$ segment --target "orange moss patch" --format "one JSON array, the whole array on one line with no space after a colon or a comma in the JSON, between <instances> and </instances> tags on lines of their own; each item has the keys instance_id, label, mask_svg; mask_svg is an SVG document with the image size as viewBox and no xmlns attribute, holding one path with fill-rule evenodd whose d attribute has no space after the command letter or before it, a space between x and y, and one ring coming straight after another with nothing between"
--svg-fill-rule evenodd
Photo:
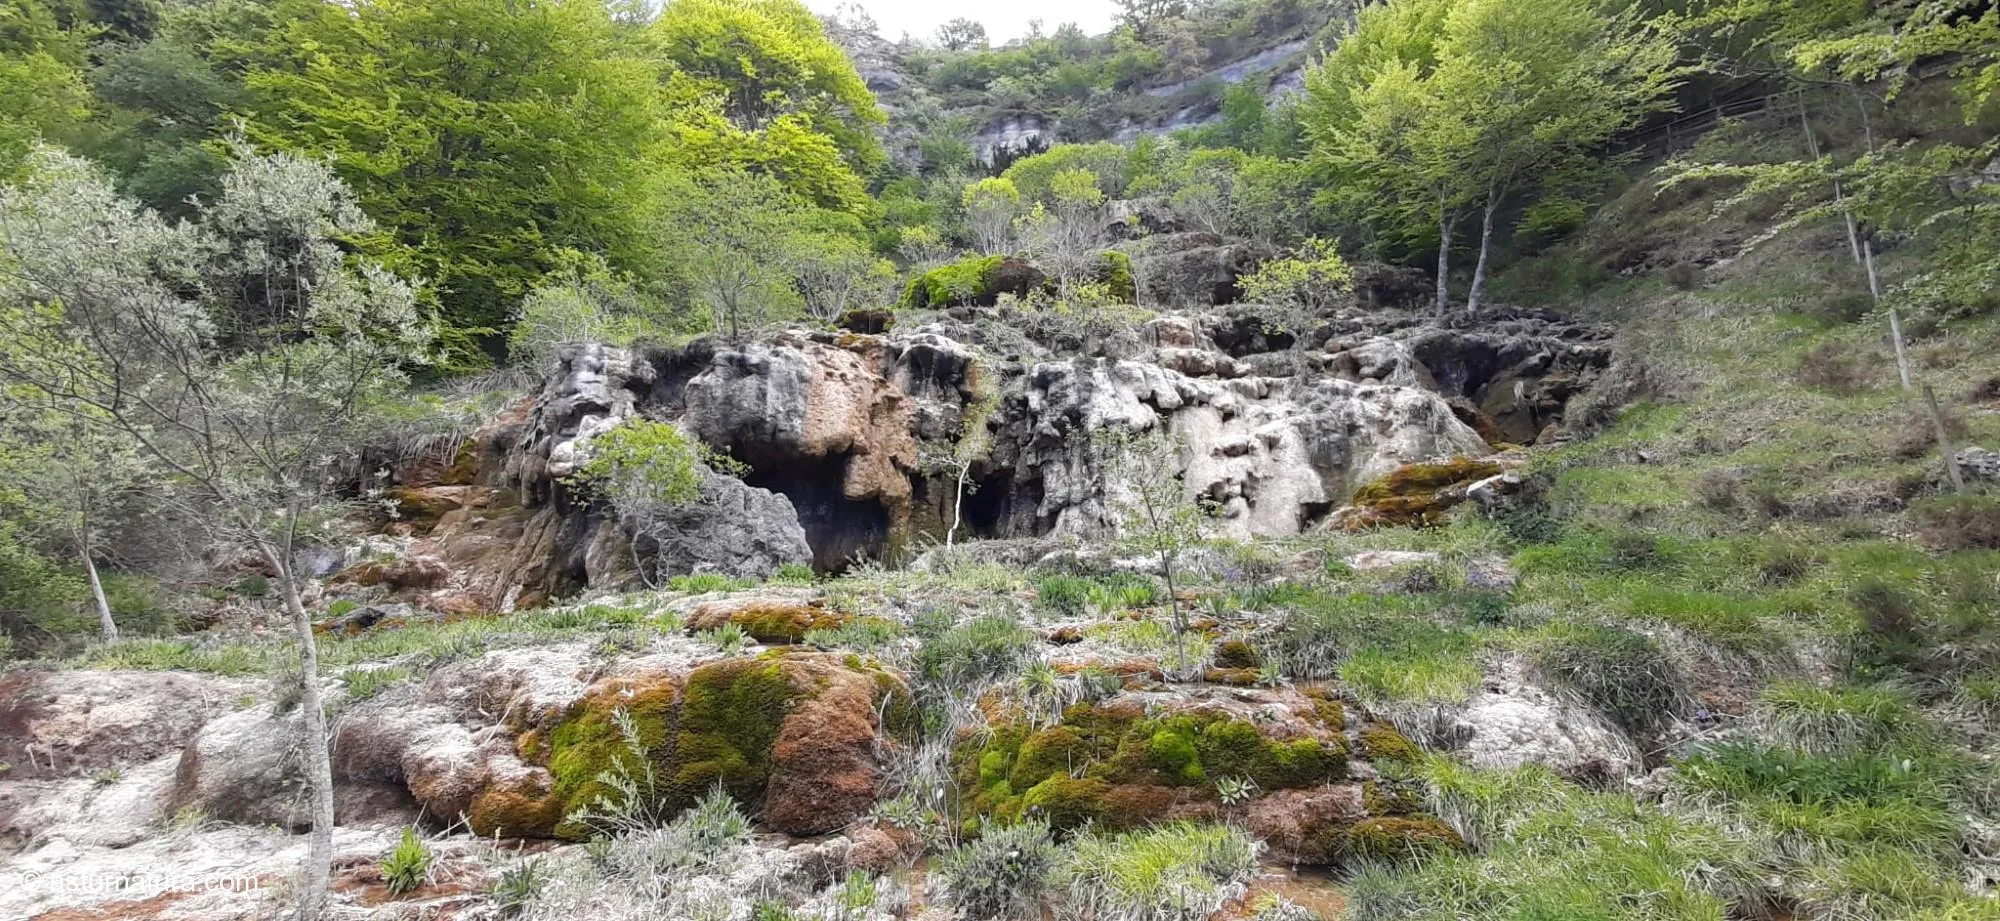
<instances>
[{"instance_id":1,"label":"orange moss patch","mask_svg":"<svg viewBox=\"0 0 2000 921\"><path fill-rule=\"evenodd\" d=\"M1503 469L1495 462L1460 457L1443 463L1423 463L1406 465L1356 490L1349 505L1337 516L1334 523L1343 530L1358 531L1381 527L1402 526L1432 527L1446 524L1445 513L1465 499L1463 490L1454 488L1499 474Z\"/></svg>"},{"instance_id":2,"label":"orange moss patch","mask_svg":"<svg viewBox=\"0 0 2000 921\"><path fill-rule=\"evenodd\" d=\"M711 630L733 622L758 642L772 645L797 643L811 630L838 628L849 620L848 615L826 609L822 598L803 603L752 598L749 602L710 602L699 607L687 621L688 630Z\"/></svg>"},{"instance_id":3,"label":"orange moss patch","mask_svg":"<svg viewBox=\"0 0 2000 921\"><path fill-rule=\"evenodd\" d=\"M1256 685L1261 674L1257 668L1210 668L1203 673L1204 680L1209 683L1240 687L1251 687Z\"/></svg>"}]
</instances>

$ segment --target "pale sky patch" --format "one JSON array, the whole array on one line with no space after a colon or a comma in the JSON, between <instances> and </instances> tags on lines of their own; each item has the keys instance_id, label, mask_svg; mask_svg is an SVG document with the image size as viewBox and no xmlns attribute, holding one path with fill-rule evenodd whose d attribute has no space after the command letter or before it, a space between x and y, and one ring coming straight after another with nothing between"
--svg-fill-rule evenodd
<instances>
[{"instance_id":1,"label":"pale sky patch","mask_svg":"<svg viewBox=\"0 0 2000 921\"><path fill-rule=\"evenodd\" d=\"M890 41L899 40L906 32L913 37L929 39L940 24L961 17L982 23L994 45L1027 34L1031 20L1041 20L1045 34L1065 23L1074 22L1093 35L1110 30L1117 11L1112 0L1002 0L998 2L970 2L966 0L862 0L859 4L877 21L879 34ZM811 9L820 14L831 14L844 5L853 4L855 0L804 0Z\"/></svg>"}]
</instances>

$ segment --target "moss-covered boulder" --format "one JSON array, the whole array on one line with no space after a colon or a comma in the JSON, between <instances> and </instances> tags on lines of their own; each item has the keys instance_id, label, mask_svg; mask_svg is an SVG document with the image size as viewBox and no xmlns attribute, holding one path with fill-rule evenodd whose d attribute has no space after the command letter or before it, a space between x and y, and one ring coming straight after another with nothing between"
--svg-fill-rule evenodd
<instances>
[{"instance_id":1,"label":"moss-covered boulder","mask_svg":"<svg viewBox=\"0 0 2000 921\"><path fill-rule=\"evenodd\" d=\"M758 642L768 644L796 644L811 630L837 628L848 620L848 616L826 608L824 599L792 593L761 593L700 603L686 618L687 629L695 631L717 629L733 623Z\"/></svg>"},{"instance_id":2,"label":"moss-covered boulder","mask_svg":"<svg viewBox=\"0 0 2000 921\"><path fill-rule=\"evenodd\" d=\"M1006 822L1037 815L1064 829L1090 822L1110 828L1131 827L1183 814L1190 808L1218 804L1217 782L1224 778L1247 780L1263 791L1317 787L1346 777L1348 746L1337 725L1329 726L1312 700L1293 691L1269 691L1222 697L1188 698L1164 694L1127 693L1103 702L1072 705L1055 725L1037 728L1023 721L1004 721L987 732L967 736L953 753L961 789L970 791L970 807L982 818Z\"/></svg>"},{"instance_id":3,"label":"moss-covered boulder","mask_svg":"<svg viewBox=\"0 0 2000 921\"><path fill-rule=\"evenodd\" d=\"M1466 490L1471 484L1501 474L1503 467L1492 461L1459 457L1444 462L1407 464L1355 490L1349 505L1335 515L1333 524L1347 532L1399 526L1431 527L1446 524L1446 512L1467 499Z\"/></svg>"},{"instance_id":4,"label":"moss-covered boulder","mask_svg":"<svg viewBox=\"0 0 2000 921\"><path fill-rule=\"evenodd\" d=\"M1045 287L1048 276L1024 259L995 255L969 257L931 270L913 280L906 289L899 306L905 308L939 308L955 306L993 306L1002 293L1022 297Z\"/></svg>"},{"instance_id":5,"label":"moss-covered boulder","mask_svg":"<svg viewBox=\"0 0 2000 921\"><path fill-rule=\"evenodd\" d=\"M510 734L475 744L461 726L419 727L376 744L370 762L400 764L416 799L465 813L478 835L584 838L590 828L576 817L605 797L622 797L606 776L624 776L638 792L641 809L670 816L718 785L756 811L765 827L793 835L821 834L847 824L872 809L882 778L882 760L915 726L909 691L901 677L852 656L779 649L762 655L714 661L691 668L635 662L589 685L566 705L499 724ZM422 765L427 760L448 761L433 768Z\"/></svg>"},{"instance_id":6,"label":"moss-covered boulder","mask_svg":"<svg viewBox=\"0 0 2000 921\"><path fill-rule=\"evenodd\" d=\"M939 308L959 306L994 306L1003 294L1021 298L1037 292L1053 293L1054 287L1048 274L1028 261L1017 257L992 255L968 257L931 270L912 280L897 305L902 308ZM1131 259L1120 251L1106 251L1100 257L1090 280L1103 286L1108 297L1118 303L1136 303L1137 292Z\"/></svg>"}]
</instances>

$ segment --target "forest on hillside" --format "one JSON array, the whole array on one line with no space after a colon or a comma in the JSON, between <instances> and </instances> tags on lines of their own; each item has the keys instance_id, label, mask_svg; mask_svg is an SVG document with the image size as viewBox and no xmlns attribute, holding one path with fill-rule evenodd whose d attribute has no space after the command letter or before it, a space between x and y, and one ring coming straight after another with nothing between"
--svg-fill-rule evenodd
<instances>
[{"instance_id":1,"label":"forest on hillside","mask_svg":"<svg viewBox=\"0 0 2000 921\"><path fill-rule=\"evenodd\" d=\"M579 689L567 710L498 747L548 790L505 789L466 829L651 843L577 862L636 891L714 834L743 849L779 741L771 716L830 688L859 701L869 788L849 798L949 881L936 897L959 917L1202 921L1272 845L1227 822L1111 830L1125 809L1276 822L1288 795L1349 780L1356 806L1329 838L1294 833L1293 862L1339 868L1341 901L1359 918L1967 920L1994 916L2000 501L1992 442L2000 415L2000 5L1983 0L1127 0L1108 34L1056 23L996 45L970 12L928 36L882 37L861 10L821 18L794 0L0 0L0 682L92 670L270 677L285 687L271 711L302 726L303 917L332 900L337 717L516 639L583 643L593 669L666 648L678 659L669 706L717 724L688 747ZM1450 760L1456 709L1523 672L1602 723L1632 766L1490 771ZM413 552L447 518L499 552L506 564ZM1111 712L1120 692L1166 707L1241 693L1229 716ZM646 800L620 752L700 777ZM769 589L736 612L710 624L694 600ZM1127 656L1061 670L1044 657L1069 646ZM874 918L821 889L814 919ZM426 603L508 566L502 590ZM1229 918L1306 918L1277 896ZM714 520L783 534L708 541ZM1058 565L1006 542L1069 541ZM398 853L431 867L413 822ZM1129 560L1072 559L1098 539Z\"/></svg>"}]
</instances>

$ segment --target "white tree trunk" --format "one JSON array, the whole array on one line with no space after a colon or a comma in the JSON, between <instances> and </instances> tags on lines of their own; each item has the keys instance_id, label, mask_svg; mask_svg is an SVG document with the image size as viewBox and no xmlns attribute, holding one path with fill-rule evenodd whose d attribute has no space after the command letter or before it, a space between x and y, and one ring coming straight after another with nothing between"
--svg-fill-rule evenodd
<instances>
[{"instance_id":1,"label":"white tree trunk","mask_svg":"<svg viewBox=\"0 0 2000 921\"><path fill-rule=\"evenodd\" d=\"M1441 316L1449 310L1448 282L1449 258L1452 241L1452 215L1446 214L1443 208L1440 204L1439 230L1440 236L1437 264L1436 293L1436 309Z\"/></svg>"},{"instance_id":2,"label":"white tree trunk","mask_svg":"<svg viewBox=\"0 0 2000 921\"><path fill-rule=\"evenodd\" d=\"M1477 314L1481 306L1489 260L1490 242L1492 231L1494 214L1498 203L1497 197L1489 197L1482 219L1479 251L1469 294L1467 308L1467 314Z\"/></svg>"},{"instance_id":3,"label":"white tree trunk","mask_svg":"<svg viewBox=\"0 0 2000 921\"><path fill-rule=\"evenodd\" d=\"M102 585L99 573L94 561L91 546L86 536L78 539L79 553L88 577L88 581L99 618L102 638L107 641L118 640L119 632Z\"/></svg>"},{"instance_id":4,"label":"white tree trunk","mask_svg":"<svg viewBox=\"0 0 2000 921\"><path fill-rule=\"evenodd\" d=\"M330 882L334 820L334 799L327 723L318 682L318 657L312 621L301 600L297 578L286 550L265 546L264 556L277 572L283 599L292 620L301 663L300 706L302 710L306 777L312 804L312 822L307 860L302 870L298 921L319 921L326 912Z\"/></svg>"},{"instance_id":5,"label":"white tree trunk","mask_svg":"<svg viewBox=\"0 0 2000 921\"><path fill-rule=\"evenodd\" d=\"M947 533L946 548L951 549L954 544L955 533L960 527L962 520L962 505L965 492L965 483L969 470L969 462L962 462L958 467L955 482L955 492L953 514L953 521Z\"/></svg>"}]
</instances>

